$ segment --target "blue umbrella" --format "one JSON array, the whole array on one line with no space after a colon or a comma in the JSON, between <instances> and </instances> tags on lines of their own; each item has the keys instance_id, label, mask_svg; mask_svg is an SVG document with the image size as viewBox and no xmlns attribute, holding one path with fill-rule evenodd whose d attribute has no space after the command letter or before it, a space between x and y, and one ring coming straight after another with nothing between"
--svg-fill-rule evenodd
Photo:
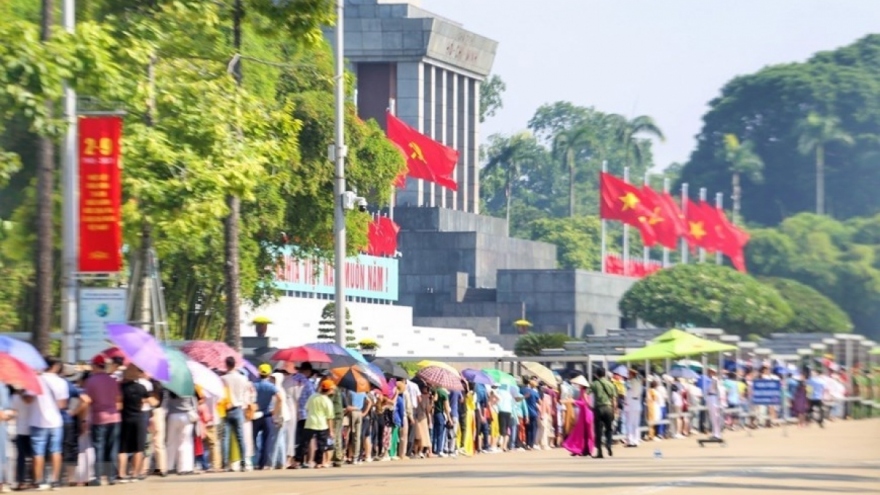
<instances>
[{"instance_id":1,"label":"blue umbrella","mask_svg":"<svg viewBox=\"0 0 880 495\"><path fill-rule=\"evenodd\" d=\"M370 364L366 359L360 352L355 349L349 348L343 349L351 356L359 362L363 364ZM380 371L380 375L382 374Z\"/></svg>"},{"instance_id":2,"label":"blue umbrella","mask_svg":"<svg viewBox=\"0 0 880 495\"><path fill-rule=\"evenodd\" d=\"M696 380L700 376L696 372L689 368L683 367L673 367L670 372L670 376L684 378L690 380Z\"/></svg>"},{"instance_id":3,"label":"blue umbrella","mask_svg":"<svg viewBox=\"0 0 880 495\"><path fill-rule=\"evenodd\" d=\"M31 368L37 371L42 371L47 368L47 364L36 348L29 343L6 336L0 335L0 352L11 355L16 359L22 362Z\"/></svg>"},{"instance_id":4,"label":"blue umbrella","mask_svg":"<svg viewBox=\"0 0 880 495\"><path fill-rule=\"evenodd\" d=\"M317 342L306 344L305 346L322 352L329 356L332 360L330 364L320 363L315 363L326 368L333 368L345 366L351 366L355 364L366 364L365 360L362 362L346 349L332 342Z\"/></svg>"},{"instance_id":5,"label":"blue umbrella","mask_svg":"<svg viewBox=\"0 0 880 495\"><path fill-rule=\"evenodd\" d=\"M306 344L306 346L320 351L326 354L331 355L350 355L346 350L346 349L333 342L317 342L313 343Z\"/></svg>"},{"instance_id":6,"label":"blue umbrella","mask_svg":"<svg viewBox=\"0 0 880 495\"><path fill-rule=\"evenodd\" d=\"M473 369L468 368L461 371L461 375L469 382L477 384L488 385L490 386L494 384L494 381L485 373L479 370Z\"/></svg>"}]
</instances>

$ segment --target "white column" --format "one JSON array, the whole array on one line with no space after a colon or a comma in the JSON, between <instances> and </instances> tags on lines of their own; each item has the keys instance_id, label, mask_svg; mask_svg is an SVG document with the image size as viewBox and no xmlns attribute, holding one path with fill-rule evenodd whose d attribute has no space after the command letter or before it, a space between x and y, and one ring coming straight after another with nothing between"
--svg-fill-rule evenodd
<instances>
[{"instance_id":1,"label":"white column","mask_svg":"<svg viewBox=\"0 0 880 495\"><path fill-rule=\"evenodd\" d=\"M472 87L470 93L469 109L470 135L470 141L471 149L469 162L464 163L471 193L469 200L471 205L467 210L479 215L480 209L479 167L477 163L479 159L479 114L480 110L479 105L480 81L476 80L472 80Z\"/></svg>"},{"instance_id":2,"label":"white column","mask_svg":"<svg viewBox=\"0 0 880 495\"><path fill-rule=\"evenodd\" d=\"M422 62L402 62L397 64L396 84L397 84L396 116L420 132L424 133L424 85L423 76L424 68ZM408 177L405 188L399 191L397 197L397 203L402 206L408 205L413 206L424 206L424 181L420 179L415 179Z\"/></svg>"},{"instance_id":3,"label":"white column","mask_svg":"<svg viewBox=\"0 0 880 495\"><path fill-rule=\"evenodd\" d=\"M447 69L442 69L437 90L439 93L436 103L438 107L439 123L438 141L444 144L448 144L448 124L449 114L448 110L449 106L448 98L449 94L448 88L451 73ZM437 205L443 208L447 208L447 200L446 189L442 187L437 187L436 190Z\"/></svg>"},{"instance_id":4,"label":"white column","mask_svg":"<svg viewBox=\"0 0 880 495\"><path fill-rule=\"evenodd\" d=\"M425 116L425 126L424 133L433 139L437 141L437 128L436 85L436 79L438 73L442 74L442 69L438 69L432 65L425 65L425 89L426 93L424 102ZM426 205L435 206L435 199L438 186L432 182L425 182Z\"/></svg>"},{"instance_id":5,"label":"white column","mask_svg":"<svg viewBox=\"0 0 880 495\"><path fill-rule=\"evenodd\" d=\"M445 145L458 149L458 112L459 82L460 76L453 72L448 72L448 76L449 80L447 86L447 132ZM459 196L457 191L444 188L446 199L446 206L452 209L463 209L458 200ZM457 164L451 176L458 181L460 166Z\"/></svg>"},{"instance_id":6,"label":"white column","mask_svg":"<svg viewBox=\"0 0 880 495\"><path fill-rule=\"evenodd\" d=\"M471 161L469 133L470 126L469 109L470 85L469 78L462 76L459 89L458 108L459 123L457 127L459 139L457 148L459 151L459 160L456 172L456 179L458 183L460 202L459 208L463 211L470 211L469 205L470 195L468 172L467 164Z\"/></svg>"}]
</instances>

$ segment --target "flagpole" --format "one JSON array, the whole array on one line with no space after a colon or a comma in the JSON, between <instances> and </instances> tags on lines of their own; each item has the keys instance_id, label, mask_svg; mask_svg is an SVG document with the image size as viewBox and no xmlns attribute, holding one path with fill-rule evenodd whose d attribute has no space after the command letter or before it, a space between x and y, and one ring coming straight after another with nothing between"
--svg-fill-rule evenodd
<instances>
[{"instance_id":1,"label":"flagpole","mask_svg":"<svg viewBox=\"0 0 880 495\"><path fill-rule=\"evenodd\" d=\"M624 276L628 275L629 247L629 227L626 223L623 226L623 274ZM629 167L624 167L624 182L629 183Z\"/></svg>"},{"instance_id":2,"label":"flagpole","mask_svg":"<svg viewBox=\"0 0 880 495\"><path fill-rule=\"evenodd\" d=\"M706 200L707 192L707 188L699 188L699 199L702 203ZM701 263L705 262L706 256L706 250L703 248L699 248L699 260Z\"/></svg>"},{"instance_id":3,"label":"flagpole","mask_svg":"<svg viewBox=\"0 0 880 495\"><path fill-rule=\"evenodd\" d=\"M643 248L643 263L646 268L650 260L650 248L646 244ZM649 187L650 187L649 178L649 172L645 171L643 179L643 185Z\"/></svg>"},{"instance_id":4,"label":"flagpole","mask_svg":"<svg viewBox=\"0 0 880 495\"><path fill-rule=\"evenodd\" d=\"M397 187L396 185L392 185L389 208L389 218L393 220L394 216L394 209L396 205L396 191ZM396 102L394 98L389 98L388 108L389 114L396 116Z\"/></svg>"},{"instance_id":5,"label":"flagpole","mask_svg":"<svg viewBox=\"0 0 880 495\"><path fill-rule=\"evenodd\" d=\"M607 254L606 229L607 225L607 221L603 218L600 219L601 231L601 269L601 273L607 273L606 260ZM606 174L607 171L607 161L603 160L602 165L601 171ZM599 195L601 196L601 190Z\"/></svg>"},{"instance_id":6,"label":"flagpole","mask_svg":"<svg viewBox=\"0 0 880 495\"><path fill-rule=\"evenodd\" d=\"M723 210L723 193L717 192L715 198L715 205L718 210ZM716 264L719 265L723 264L722 252L719 249L716 253Z\"/></svg>"},{"instance_id":7,"label":"flagpole","mask_svg":"<svg viewBox=\"0 0 880 495\"><path fill-rule=\"evenodd\" d=\"M687 220L688 192L688 183L683 183L681 187L681 212L684 217L686 225L690 226ZM687 264L689 255L687 238L681 238L681 263Z\"/></svg>"},{"instance_id":8,"label":"flagpole","mask_svg":"<svg viewBox=\"0 0 880 495\"><path fill-rule=\"evenodd\" d=\"M670 250L664 246L663 251L662 265L664 268L669 266ZM668 195L670 187L670 181L668 177L663 179L663 193Z\"/></svg>"}]
</instances>

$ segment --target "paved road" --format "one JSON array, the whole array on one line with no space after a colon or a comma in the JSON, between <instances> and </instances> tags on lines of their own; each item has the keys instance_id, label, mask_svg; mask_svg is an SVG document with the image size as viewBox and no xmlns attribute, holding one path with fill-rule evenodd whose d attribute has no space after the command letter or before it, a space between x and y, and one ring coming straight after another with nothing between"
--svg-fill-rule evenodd
<instances>
[{"instance_id":1,"label":"paved road","mask_svg":"<svg viewBox=\"0 0 880 495\"><path fill-rule=\"evenodd\" d=\"M649 443L635 449L617 449L613 458L601 460L569 457L564 451L521 452L478 456L472 459L439 459L377 463L339 469L237 473L154 479L138 484L86 489L65 489L72 495L87 493L134 495L160 493L164 495L497 495L550 495L579 494L643 495L652 494L686 495L817 494L880 494L880 419L831 423L825 429L788 427L787 436L779 429L729 434L729 446L708 445L702 449L691 439ZM654 449L662 450L662 459L654 459Z\"/></svg>"}]
</instances>

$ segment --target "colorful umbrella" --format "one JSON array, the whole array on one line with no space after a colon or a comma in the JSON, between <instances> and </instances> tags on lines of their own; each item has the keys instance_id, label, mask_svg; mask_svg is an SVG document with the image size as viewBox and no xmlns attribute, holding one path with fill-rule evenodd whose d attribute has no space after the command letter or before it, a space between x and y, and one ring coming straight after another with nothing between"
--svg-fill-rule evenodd
<instances>
[{"instance_id":1,"label":"colorful umbrella","mask_svg":"<svg viewBox=\"0 0 880 495\"><path fill-rule=\"evenodd\" d=\"M214 372L200 363L189 360L185 363L191 373L194 384L199 386L207 393L217 398L223 398L225 395L225 387L220 377Z\"/></svg>"},{"instance_id":2,"label":"colorful umbrella","mask_svg":"<svg viewBox=\"0 0 880 495\"><path fill-rule=\"evenodd\" d=\"M299 346L284 349L277 351L270 359L274 361L297 362L324 363L329 363L332 359L324 352L308 346Z\"/></svg>"},{"instance_id":3,"label":"colorful umbrella","mask_svg":"<svg viewBox=\"0 0 880 495\"><path fill-rule=\"evenodd\" d=\"M469 368L462 370L461 375L464 379L471 383L480 384L491 386L495 383L487 374L479 370Z\"/></svg>"},{"instance_id":4,"label":"colorful umbrella","mask_svg":"<svg viewBox=\"0 0 880 495\"><path fill-rule=\"evenodd\" d=\"M342 347L334 343L326 342L318 342L307 344L305 346L325 353L330 359L329 363L323 363L327 364L326 368L333 368L350 366L361 363ZM320 363L312 363L315 364L322 364Z\"/></svg>"},{"instance_id":5,"label":"colorful umbrella","mask_svg":"<svg viewBox=\"0 0 880 495\"><path fill-rule=\"evenodd\" d=\"M170 378L167 380L161 380L164 387L182 397L194 396L195 391L195 385L192 374L189 368L188 363L187 356L179 350L167 347L164 347L165 354L168 358L170 373Z\"/></svg>"},{"instance_id":6,"label":"colorful umbrella","mask_svg":"<svg viewBox=\"0 0 880 495\"><path fill-rule=\"evenodd\" d=\"M482 370L485 374L489 376L494 382L500 385L507 385L515 388L519 386L517 379L513 376L505 372L495 369L487 368Z\"/></svg>"},{"instance_id":7,"label":"colorful umbrella","mask_svg":"<svg viewBox=\"0 0 880 495\"><path fill-rule=\"evenodd\" d=\"M168 358L159 342L151 335L142 329L123 324L106 324L108 337L131 361L147 374L161 381L167 381L171 378Z\"/></svg>"},{"instance_id":8,"label":"colorful umbrella","mask_svg":"<svg viewBox=\"0 0 880 495\"><path fill-rule=\"evenodd\" d=\"M360 352L355 349L349 348L345 348L345 351L351 356L356 359L359 363L364 364L368 364L367 360Z\"/></svg>"},{"instance_id":9,"label":"colorful umbrella","mask_svg":"<svg viewBox=\"0 0 880 495\"><path fill-rule=\"evenodd\" d=\"M451 372L447 369L435 366L428 366L420 370L415 376L420 379L428 385L437 388L444 388L450 390L456 390L461 391L463 388L460 375Z\"/></svg>"},{"instance_id":10,"label":"colorful umbrella","mask_svg":"<svg viewBox=\"0 0 880 495\"><path fill-rule=\"evenodd\" d=\"M9 354L4 353L0 353L0 383L11 386L15 388L25 390L34 394L38 395L42 393L42 387L38 376L34 370L27 364Z\"/></svg>"},{"instance_id":11,"label":"colorful umbrella","mask_svg":"<svg viewBox=\"0 0 880 495\"><path fill-rule=\"evenodd\" d=\"M29 343L6 336L0 335L0 352L14 356L18 360L24 363L33 370L42 371L47 368L47 364L44 359L40 354L38 350Z\"/></svg>"},{"instance_id":12,"label":"colorful umbrella","mask_svg":"<svg viewBox=\"0 0 880 495\"><path fill-rule=\"evenodd\" d=\"M558 382L552 370L537 362L527 361L522 361L521 366L530 374L535 376L546 384L552 387L558 386Z\"/></svg>"},{"instance_id":13,"label":"colorful umbrella","mask_svg":"<svg viewBox=\"0 0 880 495\"><path fill-rule=\"evenodd\" d=\"M427 360L423 360L419 362L418 361L417 365L420 369L431 366L445 369L457 375L460 375L459 371L455 368L448 364L443 362Z\"/></svg>"},{"instance_id":14,"label":"colorful umbrella","mask_svg":"<svg viewBox=\"0 0 880 495\"><path fill-rule=\"evenodd\" d=\"M401 379L409 379L409 373L398 364L386 358L374 358L371 363L381 370L386 377L391 377Z\"/></svg>"},{"instance_id":15,"label":"colorful umbrella","mask_svg":"<svg viewBox=\"0 0 880 495\"><path fill-rule=\"evenodd\" d=\"M329 371L330 378L336 383L338 387L357 392L367 392L374 388L382 388L381 384L374 381L369 374L365 373L361 365L354 365L346 367L332 368Z\"/></svg>"},{"instance_id":16,"label":"colorful umbrella","mask_svg":"<svg viewBox=\"0 0 880 495\"><path fill-rule=\"evenodd\" d=\"M193 341L184 345L180 350L193 360L201 363L213 369L225 371L226 367L225 361L227 357L233 357L236 362L236 366L245 368L253 377L257 377L259 374L256 368L244 359L241 354L236 351L223 342L205 341Z\"/></svg>"},{"instance_id":17,"label":"colorful umbrella","mask_svg":"<svg viewBox=\"0 0 880 495\"><path fill-rule=\"evenodd\" d=\"M370 363L365 364L360 365L363 370L365 374L370 375L373 380L381 384L380 388L384 391L387 387L387 381L381 369Z\"/></svg>"}]
</instances>

